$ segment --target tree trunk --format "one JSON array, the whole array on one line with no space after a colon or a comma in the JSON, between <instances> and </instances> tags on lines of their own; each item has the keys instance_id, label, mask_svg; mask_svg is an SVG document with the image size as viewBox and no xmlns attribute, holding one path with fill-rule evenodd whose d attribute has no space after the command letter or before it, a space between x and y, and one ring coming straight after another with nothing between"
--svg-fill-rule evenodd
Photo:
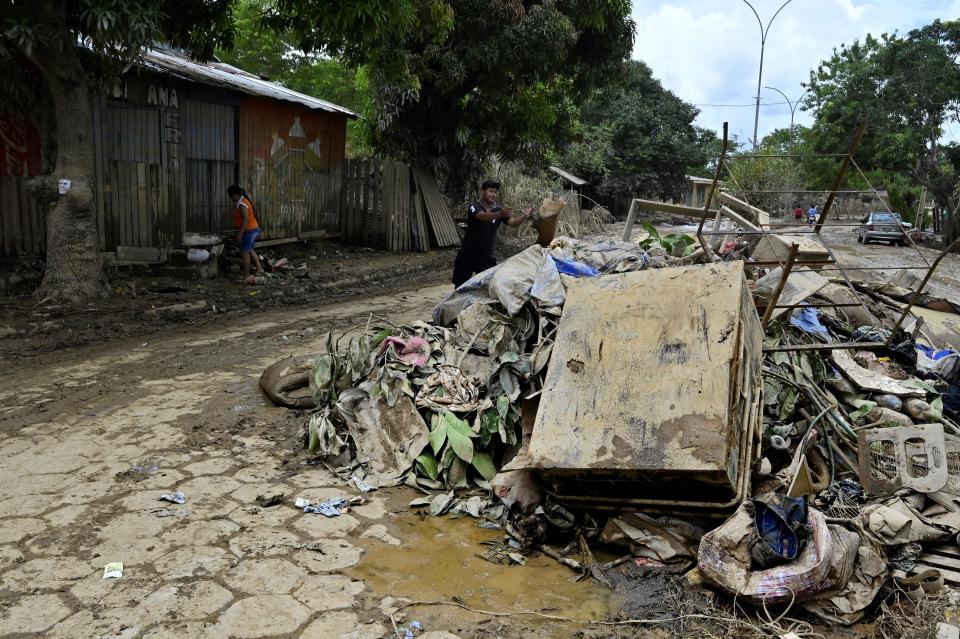
<instances>
[{"instance_id":1,"label":"tree trunk","mask_svg":"<svg viewBox=\"0 0 960 639\"><path fill-rule=\"evenodd\" d=\"M108 291L98 252L98 236L94 203L94 151L91 97L74 39L65 33L63 37L33 51L30 58L39 69L52 97L56 121L56 161L51 174L31 179L31 188L45 210L47 232L45 273L37 293L40 297L74 301L106 295ZM52 0L47 0L42 4L50 5Z\"/></svg>"}]
</instances>

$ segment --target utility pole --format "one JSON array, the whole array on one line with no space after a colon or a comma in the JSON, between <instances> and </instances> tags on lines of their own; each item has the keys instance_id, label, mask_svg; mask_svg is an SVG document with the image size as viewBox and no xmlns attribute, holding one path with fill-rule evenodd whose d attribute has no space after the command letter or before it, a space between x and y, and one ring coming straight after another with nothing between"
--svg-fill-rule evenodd
<instances>
[{"instance_id":1,"label":"utility pole","mask_svg":"<svg viewBox=\"0 0 960 639\"><path fill-rule=\"evenodd\" d=\"M773 21L784 7L793 0L786 0L777 10L770 19L765 27L757 12L751 3L747 0L741 0L749 7L756 17L761 33L761 43L757 90L755 101L756 101L755 118L753 138L753 149L756 150L758 146L758 129L760 98L760 93L762 86L762 77L765 45L766 39Z\"/></svg>"}]
</instances>

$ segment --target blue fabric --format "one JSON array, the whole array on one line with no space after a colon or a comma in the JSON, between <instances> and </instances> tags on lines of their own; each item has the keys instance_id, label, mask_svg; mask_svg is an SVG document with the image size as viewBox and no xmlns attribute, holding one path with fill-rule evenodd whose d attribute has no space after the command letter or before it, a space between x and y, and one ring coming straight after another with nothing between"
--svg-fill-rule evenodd
<instances>
[{"instance_id":1,"label":"blue fabric","mask_svg":"<svg viewBox=\"0 0 960 639\"><path fill-rule=\"evenodd\" d=\"M916 349L922 352L930 359L935 361L956 353L955 351L947 349L948 350L934 351L933 348L920 343L915 343Z\"/></svg>"},{"instance_id":2,"label":"blue fabric","mask_svg":"<svg viewBox=\"0 0 960 639\"><path fill-rule=\"evenodd\" d=\"M821 337L828 342L833 341L832 337L827 329L820 323L816 309L808 306L804 306L795 310L791 315L789 321L791 325L800 329L809 334Z\"/></svg>"},{"instance_id":3,"label":"blue fabric","mask_svg":"<svg viewBox=\"0 0 960 639\"><path fill-rule=\"evenodd\" d=\"M256 240L260 233L260 229L258 227L257 229L253 229L243 232L242 239L241 248L244 253L253 250Z\"/></svg>"},{"instance_id":4,"label":"blue fabric","mask_svg":"<svg viewBox=\"0 0 960 639\"><path fill-rule=\"evenodd\" d=\"M580 277L593 277L599 275L598 270L584 263L560 257L552 256L551 257L555 264L557 269L560 273Z\"/></svg>"},{"instance_id":5,"label":"blue fabric","mask_svg":"<svg viewBox=\"0 0 960 639\"><path fill-rule=\"evenodd\" d=\"M799 551L799 542L795 530L799 526L805 525L807 518L807 507L803 497L793 498L778 495L776 500L770 502L754 501L755 513L755 523L759 537L764 541L773 552L784 559L791 560L795 558Z\"/></svg>"}]
</instances>

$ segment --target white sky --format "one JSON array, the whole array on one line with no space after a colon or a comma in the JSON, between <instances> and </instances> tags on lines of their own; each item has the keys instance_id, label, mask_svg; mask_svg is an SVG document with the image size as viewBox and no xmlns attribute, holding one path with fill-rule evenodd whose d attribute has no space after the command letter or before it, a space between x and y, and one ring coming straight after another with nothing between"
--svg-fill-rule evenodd
<instances>
[{"instance_id":1,"label":"white sky","mask_svg":"<svg viewBox=\"0 0 960 639\"><path fill-rule=\"evenodd\" d=\"M664 86L701 109L698 125L720 132L724 120L730 122L730 133L745 143L752 137L760 46L760 27L754 14L742 0L633 0L633 16L638 26L633 56L646 62ZM792 0L773 21L766 40L762 85L780 88L793 102L804 92L801 83L809 79L809 71L830 56L834 47L860 39L868 33L905 32L939 18L945 20L960 18L960 0ZM761 95L759 137L775 128L790 126L790 109L780 94L763 88ZM765 26L784 0L750 0ZM797 124L810 124L810 116L798 108L795 120ZM960 138L960 127L954 123L945 138ZM750 105L739 107L706 106L713 105Z\"/></svg>"}]
</instances>

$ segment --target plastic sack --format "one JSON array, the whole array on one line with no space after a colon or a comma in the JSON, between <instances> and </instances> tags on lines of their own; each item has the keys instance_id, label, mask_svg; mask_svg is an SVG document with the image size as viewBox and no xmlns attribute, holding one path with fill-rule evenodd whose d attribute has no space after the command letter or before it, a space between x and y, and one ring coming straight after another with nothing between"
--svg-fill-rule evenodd
<instances>
[{"instance_id":1,"label":"plastic sack","mask_svg":"<svg viewBox=\"0 0 960 639\"><path fill-rule=\"evenodd\" d=\"M540 246L534 245L505 261L493 275L489 284L489 295L498 300L510 316L516 316L530 298L545 306L556 306L564 304L565 292L556 266L549 256L549 252Z\"/></svg>"},{"instance_id":2,"label":"plastic sack","mask_svg":"<svg viewBox=\"0 0 960 639\"><path fill-rule=\"evenodd\" d=\"M751 570L750 545L754 528L754 516L746 504L742 506L721 526L707 533L701 540L698 555L698 569L707 581L756 605L809 601L833 585L829 578L834 548L834 541L823 514L809 507L807 524L811 532L806 545L793 562L763 570Z\"/></svg>"},{"instance_id":3,"label":"plastic sack","mask_svg":"<svg viewBox=\"0 0 960 639\"><path fill-rule=\"evenodd\" d=\"M555 264L558 271L563 274L579 277L593 277L599 275L598 270L586 264L573 260L555 256L551 256Z\"/></svg>"}]
</instances>

